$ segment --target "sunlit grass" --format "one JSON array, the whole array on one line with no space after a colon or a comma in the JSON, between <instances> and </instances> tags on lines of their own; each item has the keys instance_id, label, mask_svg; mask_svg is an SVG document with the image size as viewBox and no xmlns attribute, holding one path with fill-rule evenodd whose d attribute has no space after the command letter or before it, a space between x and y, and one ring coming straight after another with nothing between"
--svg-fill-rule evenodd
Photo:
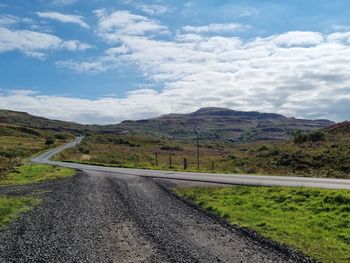
<instances>
[{"instance_id":1,"label":"sunlit grass","mask_svg":"<svg viewBox=\"0 0 350 263\"><path fill-rule=\"evenodd\" d=\"M4 179L0 180L0 185L20 185L36 183L51 180L73 176L75 174L75 170L67 168L51 166L49 165L43 165L34 164L30 165L23 165L15 169L15 171L8 174Z\"/></svg>"},{"instance_id":2,"label":"sunlit grass","mask_svg":"<svg viewBox=\"0 0 350 263\"><path fill-rule=\"evenodd\" d=\"M178 194L211 211L215 212L232 223L254 230L265 236L281 243L285 243L322 262L350 262L350 191L342 190L333 190L298 188L276 187L254 187L239 186L235 187L211 188L198 188L176 189Z\"/></svg>"}]
</instances>

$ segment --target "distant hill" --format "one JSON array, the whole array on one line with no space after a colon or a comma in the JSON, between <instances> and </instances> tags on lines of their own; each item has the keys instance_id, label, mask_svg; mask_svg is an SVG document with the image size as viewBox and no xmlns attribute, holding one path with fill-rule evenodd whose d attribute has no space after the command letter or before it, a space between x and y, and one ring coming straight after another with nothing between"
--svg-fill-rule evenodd
<instances>
[{"instance_id":1,"label":"distant hill","mask_svg":"<svg viewBox=\"0 0 350 263\"><path fill-rule=\"evenodd\" d=\"M87 126L71 122L62 121L58 120L52 120L45 118L31 115L27 113L23 112L14 111L6 110L0 110L0 123L27 127L48 130L60 131L64 131L80 133L90 128Z\"/></svg>"},{"instance_id":2,"label":"distant hill","mask_svg":"<svg viewBox=\"0 0 350 263\"><path fill-rule=\"evenodd\" d=\"M56 120L51 120L46 118L34 116L24 112L20 112L5 110L0 110L0 123L57 131L65 131L79 133L87 133L96 132L100 133L127 134L131 135L136 134L169 139L192 140L195 136L193 129L197 127L200 132L202 139L211 140L242 141L255 141L284 140L290 138L292 134L295 130L308 131L328 127L336 123L328 120L308 120L304 119L288 118L282 115L273 113L262 113L254 111L249 112L239 111L223 108L202 108L195 112L187 114L171 114L165 115L155 118L133 121L124 121L120 124L104 125L84 125L75 123Z\"/></svg>"},{"instance_id":3,"label":"distant hill","mask_svg":"<svg viewBox=\"0 0 350 263\"><path fill-rule=\"evenodd\" d=\"M284 140L290 138L292 134L295 130L307 131L314 130L330 126L336 123L328 120L312 120L289 118L279 114L271 113L262 113L254 111L249 112L239 111L223 108L202 108L195 112L187 114L171 114L149 119L134 121L125 121L116 125L109 125L104 127L105 131L125 133L129 133L146 134L152 136L162 137L176 139L190 139L194 138L194 127L199 128L202 139L213 140L244 141L253 141Z\"/></svg>"}]
</instances>

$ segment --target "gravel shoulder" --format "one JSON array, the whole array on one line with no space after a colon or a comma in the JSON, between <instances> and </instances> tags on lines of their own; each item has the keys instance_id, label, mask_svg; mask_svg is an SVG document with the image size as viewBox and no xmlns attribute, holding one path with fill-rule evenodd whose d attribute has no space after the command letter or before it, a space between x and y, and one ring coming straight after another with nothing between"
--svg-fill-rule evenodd
<instances>
[{"instance_id":1,"label":"gravel shoulder","mask_svg":"<svg viewBox=\"0 0 350 263\"><path fill-rule=\"evenodd\" d=\"M0 188L0 194L27 194L35 190L45 190L42 203L31 211L23 215L6 229L0 232L0 262L309 262L309 260L297 254L287 254L271 245L243 232L231 227L171 194L168 189L177 183L165 185L160 181L134 176L127 176L100 172L88 171L78 173L75 177L26 187Z\"/></svg>"}]
</instances>

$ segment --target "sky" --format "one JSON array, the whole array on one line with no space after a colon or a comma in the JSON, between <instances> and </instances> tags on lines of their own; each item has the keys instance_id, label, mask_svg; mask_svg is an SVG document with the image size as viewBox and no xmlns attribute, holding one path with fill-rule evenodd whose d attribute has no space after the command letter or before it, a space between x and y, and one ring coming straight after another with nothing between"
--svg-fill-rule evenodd
<instances>
[{"instance_id":1,"label":"sky","mask_svg":"<svg viewBox=\"0 0 350 263\"><path fill-rule=\"evenodd\" d=\"M191 1L159 0L141 1L125 0L0 0L0 108L22 111L50 118L92 124L106 124L153 117L169 113L188 113L203 107L226 107L234 110L272 112L302 118L342 121L350 118L350 3L346 0L278 0L195 0Z\"/></svg>"}]
</instances>

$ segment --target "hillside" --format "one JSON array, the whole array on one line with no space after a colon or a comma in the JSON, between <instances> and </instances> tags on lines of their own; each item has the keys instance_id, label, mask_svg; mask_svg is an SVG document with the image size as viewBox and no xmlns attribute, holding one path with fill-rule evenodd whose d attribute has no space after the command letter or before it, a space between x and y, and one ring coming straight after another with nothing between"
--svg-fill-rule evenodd
<instances>
[{"instance_id":1,"label":"hillside","mask_svg":"<svg viewBox=\"0 0 350 263\"><path fill-rule=\"evenodd\" d=\"M31 115L27 113L7 110L0 110L0 123L27 127L39 129L59 131L64 131L80 133L88 129L88 126L83 125L71 122L62 121L58 120L52 120L45 118Z\"/></svg>"},{"instance_id":2,"label":"hillside","mask_svg":"<svg viewBox=\"0 0 350 263\"><path fill-rule=\"evenodd\" d=\"M312 120L289 118L279 114L270 113L250 112L237 111L223 108L202 108L197 111L189 114L171 114L149 119L134 121L125 121L116 125L109 125L104 127L104 131L126 133L146 134L152 136L175 139L193 139L195 135L193 130L196 126L200 131L202 139L209 140L246 141L255 141L284 140L290 138L292 133L296 130L307 131L323 128L334 124L334 122L327 120Z\"/></svg>"},{"instance_id":3,"label":"hillside","mask_svg":"<svg viewBox=\"0 0 350 263\"><path fill-rule=\"evenodd\" d=\"M22 160L36 153L51 147L57 146L73 138L72 134L50 130L44 129L37 129L21 126L0 123L0 179L16 166L21 164ZM48 138L52 138L50 143L48 143Z\"/></svg>"}]
</instances>

